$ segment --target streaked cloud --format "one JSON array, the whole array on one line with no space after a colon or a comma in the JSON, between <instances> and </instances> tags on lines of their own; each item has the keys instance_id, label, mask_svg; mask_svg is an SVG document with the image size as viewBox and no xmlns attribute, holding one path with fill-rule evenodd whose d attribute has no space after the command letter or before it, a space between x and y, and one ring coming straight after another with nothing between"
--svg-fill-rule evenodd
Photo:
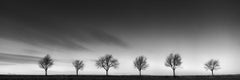
<instances>
[{"instance_id":1,"label":"streaked cloud","mask_svg":"<svg viewBox=\"0 0 240 80\"><path fill-rule=\"evenodd\" d=\"M78 50L76 49L85 50L89 50L88 48L84 47L85 46L80 43L97 44L107 44L114 45L122 47L126 47L127 45L127 43L126 43L119 38L115 36L105 32L101 30L95 29L88 29L80 27L56 27L41 27L37 26L35 27L4 27L0 28L1 38L18 41L25 43L34 45L38 46L49 47L64 48L72 50Z\"/></svg>"},{"instance_id":2,"label":"streaked cloud","mask_svg":"<svg viewBox=\"0 0 240 80\"><path fill-rule=\"evenodd\" d=\"M90 34L91 36L99 42L107 44L111 44L120 46L124 47L128 47L129 45L125 42L115 36L114 36L103 31L97 30L95 29L91 31Z\"/></svg>"},{"instance_id":3,"label":"streaked cloud","mask_svg":"<svg viewBox=\"0 0 240 80\"><path fill-rule=\"evenodd\" d=\"M11 64L15 64L30 63L37 63L39 59L40 61L41 57L26 55L21 55L6 53L0 53L0 62L5 62L1 65L4 65L9 64L7 65Z\"/></svg>"}]
</instances>

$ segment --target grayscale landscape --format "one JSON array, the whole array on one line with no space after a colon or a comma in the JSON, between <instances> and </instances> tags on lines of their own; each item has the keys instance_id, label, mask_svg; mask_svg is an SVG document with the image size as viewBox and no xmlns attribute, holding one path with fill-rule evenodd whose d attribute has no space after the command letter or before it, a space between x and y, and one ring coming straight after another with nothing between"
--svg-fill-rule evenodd
<instances>
[{"instance_id":1,"label":"grayscale landscape","mask_svg":"<svg viewBox=\"0 0 240 80\"><path fill-rule=\"evenodd\" d=\"M70 0L49 0L45 1L41 0L0 0L0 80L240 80L239 58L240 54L240 8L239 1L235 0L160 0L156 1L150 0Z\"/></svg>"}]
</instances>

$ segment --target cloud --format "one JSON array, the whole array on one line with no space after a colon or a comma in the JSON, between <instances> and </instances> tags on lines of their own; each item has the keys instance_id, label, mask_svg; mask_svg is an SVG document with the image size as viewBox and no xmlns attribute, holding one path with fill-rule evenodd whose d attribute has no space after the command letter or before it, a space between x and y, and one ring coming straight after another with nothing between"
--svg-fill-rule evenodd
<instances>
[{"instance_id":1,"label":"cloud","mask_svg":"<svg viewBox=\"0 0 240 80\"><path fill-rule=\"evenodd\" d=\"M21 42L37 46L51 48L63 48L71 50L89 50L88 48L84 47L84 45L80 43L86 43L98 45L99 43L102 44L107 44L114 45L122 47L126 47L127 45L126 43L119 38L103 31L98 29L91 29L80 27L67 27L63 26L55 27L42 27L38 26L32 27L28 27L24 26L18 27L16 26L18 25L12 25L17 27L4 27L0 28L0 37L3 38Z\"/></svg>"},{"instance_id":2,"label":"cloud","mask_svg":"<svg viewBox=\"0 0 240 80\"><path fill-rule=\"evenodd\" d=\"M6 64L4 65L9 64L7 65L12 64L27 63L36 63L37 65L37 62L42 58L40 57L25 55L20 55L14 54L4 53L0 53L0 61L5 63L1 64L3 65Z\"/></svg>"},{"instance_id":3,"label":"cloud","mask_svg":"<svg viewBox=\"0 0 240 80\"><path fill-rule=\"evenodd\" d=\"M15 65L12 63L0 62L0 65Z\"/></svg>"},{"instance_id":4,"label":"cloud","mask_svg":"<svg viewBox=\"0 0 240 80\"><path fill-rule=\"evenodd\" d=\"M2 31L2 33L5 32L5 34L0 34L3 36L0 36L9 39L26 43L38 46L48 47L46 46L52 47L56 47L70 49L76 49L87 50L87 48L86 48L81 45L77 44L73 41L72 40L73 35L66 33L67 31L62 30L56 27L54 27L43 29L38 29L38 27L20 27L22 28L16 27L14 27L10 28L6 28L9 30Z\"/></svg>"},{"instance_id":5,"label":"cloud","mask_svg":"<svg viewBox=\"0 0 240 80\"><path fill-rule=\"evenodd\" d=\"M23 52L26 53L30 54L35 53L44 53L38 50L32 49L22 49Z\"/></svg>"},{"instance_id":6,"label":"cloud","mask_svg":"<svg viewBox=\"0 0 240 80\"><path fill-rule=\"evenodd\" d=\"M43 7L42 7L37 2L38 6L30 4L22 5L24 3L20 2L6 2L3 8L5 8L3 10L7 13L0 13L0 24L0 38L10 39L11 40L18 41L33 45L45 47L49 48L53 47L54 48L64 48L72 50L89 50L89 49L85 47L82 43L96 44L97 45L100 43L113 45L122 47L126 47L127 45L124 41L119 38L111 33L106 33L109 31L103 31L108 28L106 28L103 21L97 21L102 19L94 17L94 16L88 13L80 12L71 12L76 10L64 10L64 13L58 11L57 7L48 4ZM53 10L49 10L49 9L50 8L45 6L50 6L54 7ZM57 5L60 7L63 5ZM91 26L86 26L88 25L93 25ZM31 6L33 7L28 7ZM81 14L76 14L79 13Z\"/></svg>"},{"instance_id":7,"label":"cloud","mask_svg":"<svg viewBox=\"0 0 240 80\"><path fill-rule=\"evenodd\" d=\"M116 37L110 34L103 31L98 30L94 29L96 30L92 30L90 33L91 36L98 41L106 44L112 44L124 47L128 47L127 43Z\"/></svg>"}]
</instances>

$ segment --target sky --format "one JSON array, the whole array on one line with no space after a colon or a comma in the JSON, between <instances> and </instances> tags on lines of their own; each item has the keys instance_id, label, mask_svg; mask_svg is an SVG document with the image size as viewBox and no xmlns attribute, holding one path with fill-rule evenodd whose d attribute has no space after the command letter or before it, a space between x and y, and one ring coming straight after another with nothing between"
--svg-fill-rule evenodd
<instances>
[{"instance_id":1,"label":"sky","mask_svg":"<svg viewBox=\"0 0 240 80\"><path fill-rule=\"evenodd\" d=\"M240 22L240 10L237 1L231 0L186 0L176 1L172 0L166 1L156 1L130 0L126 1L122 0L110 1L100 1L96 0L82 1L52 1L28 0L24 1L14 0L1 0L0 5L0 74L30 74L39 75L44 74L44 70L39 67L38 62L41 58L48 54L54 59L54 65L48 70L48 74L61 74L70 75L75 74L75 69L72 64L73 60L79 59L84 61L85 65L84 69L78 73L81 75L87 75L91 74L98 75L104 75L105 73L104 69L100 69L95 66L95 62L98 58L107 54L110 54L119 61L120 65L117 69L111 68L109 72L110 75L138 75L138 70L134 67L133 62L137 56L146 56L149 66L146 70L142 71L142 75L172 75L171 68L167 67L164 65L166 57L171 53L177 53L181 55L182 59L182 64L176 71L176 75L210 75L211 73L204 68L204 64L211 59L219 60L221 69L217 70L214 74L240 74L239 64L240 48Z\"/></svg>"}]
</instances>

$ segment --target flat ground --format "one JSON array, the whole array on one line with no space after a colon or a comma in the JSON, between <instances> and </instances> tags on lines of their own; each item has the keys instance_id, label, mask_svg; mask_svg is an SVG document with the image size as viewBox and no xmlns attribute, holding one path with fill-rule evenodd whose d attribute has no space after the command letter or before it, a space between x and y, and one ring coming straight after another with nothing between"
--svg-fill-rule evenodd
<instances>
[{"instance_id":1,"label":"flat ground","mask_svg":"<svg viewBox=\"0 0 240 80\"><path fill-rule=\"evenodd\" d=\"M141 76L143 77L135 76L107 76L109 77L98 75L83 75L78 76L68 75L51 75L47 76L37 75L0 75L0 80L240 80L240 75L231 75L217 76L213 77L209 76L178 76L174 78L175 77L169 76Z\"/></svg>"}]
</instances>

